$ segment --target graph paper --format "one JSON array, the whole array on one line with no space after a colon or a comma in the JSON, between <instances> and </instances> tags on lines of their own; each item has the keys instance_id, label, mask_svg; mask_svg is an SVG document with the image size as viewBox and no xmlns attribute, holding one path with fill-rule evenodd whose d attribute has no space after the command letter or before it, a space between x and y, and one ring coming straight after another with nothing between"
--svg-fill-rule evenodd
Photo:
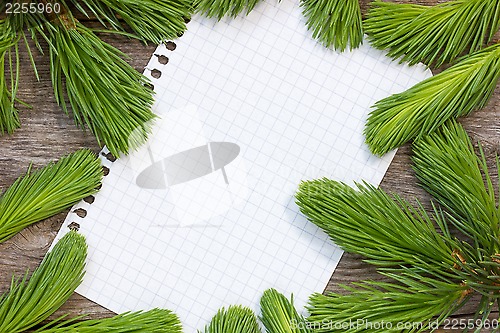
<instances>
[{"instance_id":1,"label":"graph paper","mask_svg":"<svg viewBox=\"0 0 500 333\"><path fill-rule=\"evenodd\" d=\"M68 231L68 224L77 222L89 245L87 272L78 293L115 312L150 309L156 307L172 309L180 316L186 333L202 329L219 308L233 304L246 305L259 312L258 302L264 290L273 287L287 295L294 294L297 307L302 310L310 294L323 291L342 255L342 251L331 242L325 234L301 215L294 201L294 194L301 180L327 177L349 183L364 180L376 185L380 183L394 155L390 153L381 158L370 155L362 134L369 109L377 100L406 89L431 75L423 66L409 67L395 63L366 44L351 52L339 53L325 48L312 39L296 2L284 0L260 3L249 16L218 22L196 16L188 25L188 31L178 40L158 47L144 72L151 77L156 94L154 111L158 116L149 141L137 151L111 162L103 151L102 161L109 171L96 198L76 205L67 218L56 240ZM77 209L86 210L86 218L80 218L73 212Z\"/></svg>"}]
</instances>

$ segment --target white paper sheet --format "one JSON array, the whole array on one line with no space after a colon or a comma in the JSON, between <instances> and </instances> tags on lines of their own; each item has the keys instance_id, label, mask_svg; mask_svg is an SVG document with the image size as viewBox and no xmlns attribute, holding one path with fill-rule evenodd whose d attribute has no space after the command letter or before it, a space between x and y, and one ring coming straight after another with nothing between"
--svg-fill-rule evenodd
<instances>
[{"instance_id":1,"label":"white paper sheet","mask_svg":"<svg viewBox=\"0 0 500 333\"><path fill-rule=\"evenodd\" d=\"M303 217L294 202L294 195L300 180L327 177L351 183L362 179L378 185L392 160L394 153L378 158L371 155L364 143L362 132L371 105L382 98L410 87L430 75L422 66L408 67L390 61L383 53L365 45L357 50L340 54L325 48L312 39L296 1L261 2L249 16L217 23L196 16L185 35L173 44L158 47L145 72L160 71L161 77L153 80L156 93L155 111L159 117L150 140L138 151L113 163L102 159L111 170L93 204L83 202L74 208L84 208L88 214L83 220L73 213L69 214L57 238L67 232L69 222L79 223L89 245L88 267L84 281L77 291L84 296L115 312L163 307L173 310L182 318L185 333L203 328L220 307L241 303L258 311L258 303L264 289L273 287L286 294L294 293L297 306L302 309L311 293L323 291L342 254L326 235Z\"/></svg>"}]
</instances>

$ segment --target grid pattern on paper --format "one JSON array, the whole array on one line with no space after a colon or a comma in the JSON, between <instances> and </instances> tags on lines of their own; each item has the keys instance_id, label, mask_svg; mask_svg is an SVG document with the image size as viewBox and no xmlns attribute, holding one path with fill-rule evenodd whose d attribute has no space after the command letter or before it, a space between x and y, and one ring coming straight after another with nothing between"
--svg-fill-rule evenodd
<instances>
[{"instance_id":1,"label":"grid pattern on paper","mask_svg":"<svg viewBox=\"0 0 500 333\"><path fill-rule=\"evenodd\" d=\"M197 17L189 25L189 31L179 40L175 52L161 45L154 54L169 57L169 63L163 66L154 55L146 70L158 69L162 77L153 80L156 93L155 112L161 117L148 144L137 152L116 160L93 204L87 207L87 216L80 224L89 244L89 260L86 277L77 292L116 312L163 307L171 309L180 315L187 333L202 328L220 307L235 304L247 305L257 310L259 298L265 289L273 287L287 294L294 293L297 306L302 307L311 293L323 290L343 253L321 231L299 214L293 196L299 182L305 179L327 177L351 183L363 179L379 185L394 154L379 158L372 156L363 142L362 130L370 107L377 100L407 88L430 75L419 66L410 68L393 63L380 52L365 45L353 52L340 54L324 48L312 39L295 2L285 0L279 3L260 3L248 17L216 23ZM241 150L238 157L225 167L227 185L222 172L215 172L182 184L153 190L137 187L137 174L156 161L162 161L175 154L204 145L209 142L237 143ZM65 223L72 223L74 216L70 215Z\"/></svg>"}]
</instances>

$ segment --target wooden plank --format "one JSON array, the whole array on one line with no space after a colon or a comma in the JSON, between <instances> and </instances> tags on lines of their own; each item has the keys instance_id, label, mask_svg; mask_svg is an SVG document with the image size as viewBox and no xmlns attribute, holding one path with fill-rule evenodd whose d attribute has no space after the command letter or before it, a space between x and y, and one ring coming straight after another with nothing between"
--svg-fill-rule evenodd
<instances>
[{"instance_id":1,"label":"wooden plank","mask_svg":"<svg viewBox=\"0 0 500 333\"><path fill-rule=\"evenodd\" d=\"M84 146L96 152L100 149L91 133L85 133L75 126L70 116L64 114L56 104L52 92L47 56L35 51L35 58L40 75L40 82L36 82L30 67L27 53L24 49L22 53L22 68L19 98L32 105L32 109L21 108L21 117L22 127L12 135L0 137L0 191L5 189L19 176L24 173L31 162L36 168ZM41 261L59 228L67 212L63 213L31 226L10 240L0 245L0 295L8 290L12 275L20 276L28 270L33 271ZM486 108L460 120L475 140L481 140L485 146L487 155L491 158L500 151L500 90L497 86L494 96ZM399 194L412 201L418 198L428 208L429 196L417 186L416 179L411 169L410 157L411 147L407 145L400 149L381 185L385 190ZM372 267L363 262L359 255L345 254L327 287L328 291L341 291L336 284L359 280L380 278ZM146 46L137 41L115 36L105 36L104 39L125 52L131 57L130 62L137 70L142 70L154 50L154 45ZM75 294L52 318L68 313L72 316L86 314L93 318L109 317L112 313L80 296ZM476 297L457 315L469 318L478 302ZM434 5L437 0L397 1ZM363 13L367 11L369 0L361 0ZM495 41L499 40L497 33Z\"/></svg>"}]
</instances>

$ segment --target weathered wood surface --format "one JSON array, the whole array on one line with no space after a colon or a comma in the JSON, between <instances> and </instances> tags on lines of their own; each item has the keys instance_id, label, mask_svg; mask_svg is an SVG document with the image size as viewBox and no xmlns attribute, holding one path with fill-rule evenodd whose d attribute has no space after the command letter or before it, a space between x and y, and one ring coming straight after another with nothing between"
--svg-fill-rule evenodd
<instances>
[{"instance_id":1,"label":"weathered wood surface","mask_svg":"<svg viewBox=\"0 0 500 333\"><path fill-rule=\"evenodd\" d=\"M19 176L23 174L30 163L37 167L83 147L89 148L98 153L99 148L93 136L76 128L71 117L64 114L56 104L53 96L46 56L36 53L35 57L40 76L40 82L36 81L30 68L27 52L22 52L23 65L19 98L32 105L32 109L23 108L20 115L22 127L12 135L0 137L0 192L6 188ZM8 290L12 275L20 276L28 270L33 271L41 261L64 219L67 211L29 227L13 238L0 245L0 295ZM473 138L481 140L485 147L487 155L492 157L500 151L500 89L498 85L494 95L487 107L461 120ZM399 150L381 185L385 190L399 194L410 200L417 198L427 204L430 197L419 188L410 163L411 147L407 145ZM363 262L358 255L345 254L327 287L331 291L340 291L336 284L365 279L380 279L374 269ZM152 45L146 46L137 41L124 38L104 36L105 40L109 41L131 57L130 62L136 69L142 71L154 49ZM54 315L66 313L73 315L87 314L92 318L111 316L111 312L76 294ZM469 318L473 312L478 299L474 298L456 317ZM437 0L405 1L397 0L401 2L410 2L424 4L436 4ZM367 9L369 1L362 0L363 13ZM500 39L497 33L496 43Z\"/></svg>"}]
</instances>

